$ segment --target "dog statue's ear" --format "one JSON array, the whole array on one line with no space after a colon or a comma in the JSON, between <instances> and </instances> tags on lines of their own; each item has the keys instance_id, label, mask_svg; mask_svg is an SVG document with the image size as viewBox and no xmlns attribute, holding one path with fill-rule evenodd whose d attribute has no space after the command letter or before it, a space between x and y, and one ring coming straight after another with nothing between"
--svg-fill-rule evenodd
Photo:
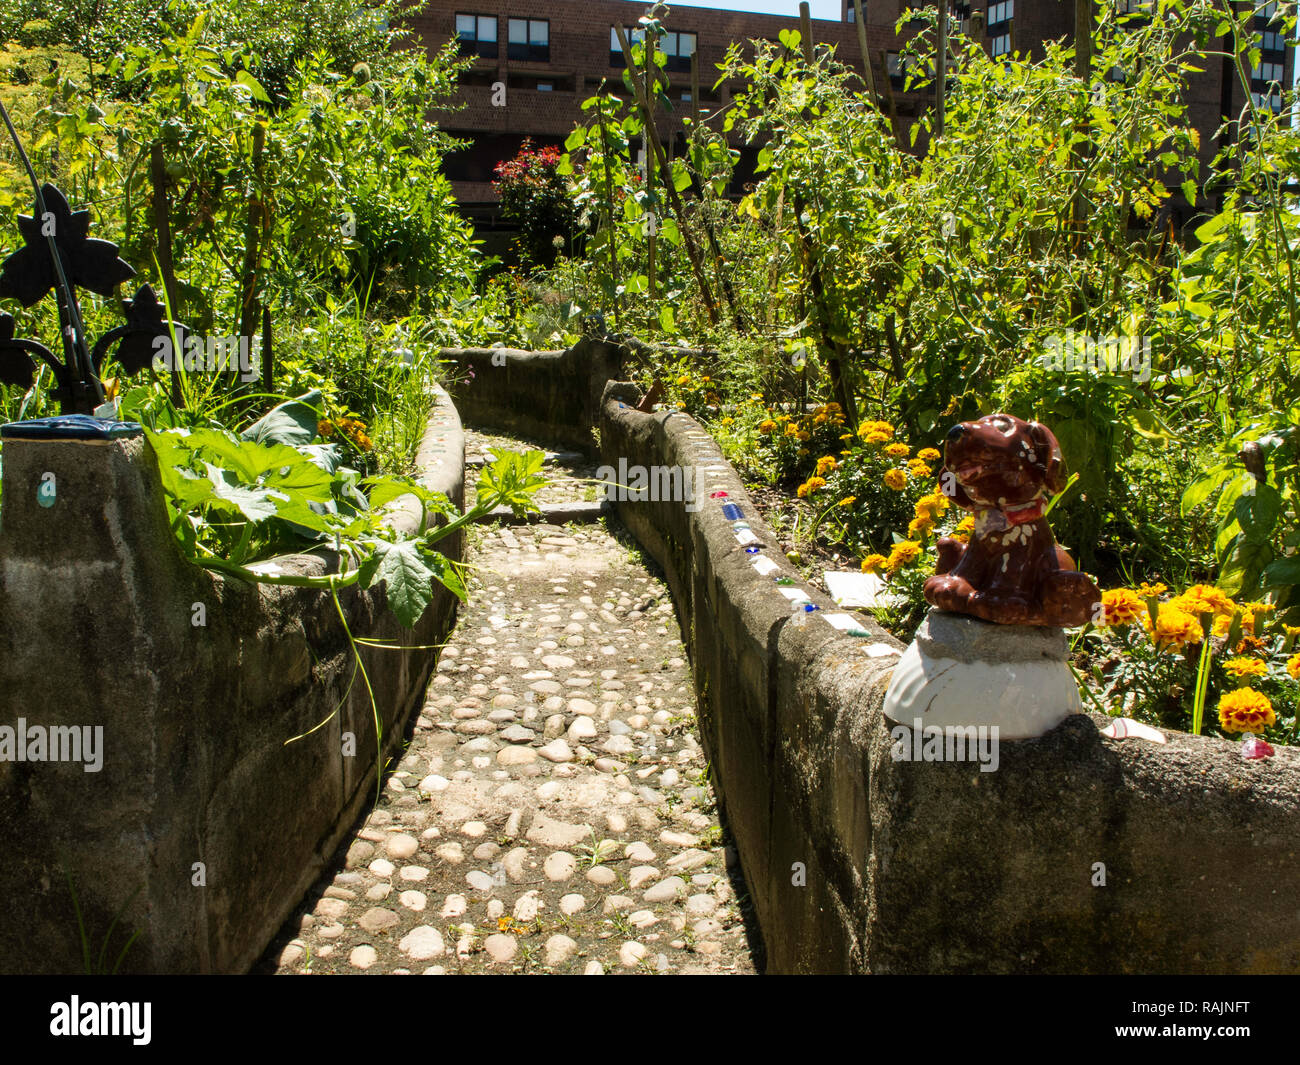
<instances>
[{"instance_id":1,"label":"dog statue's ear","mask_svg":"<svg viewBox=\"0 0 1300 1065\"><path fill-rule=\"evenodd\" d=\"M1036 452L1036 465L1043 470L1043 483L1049 493L1054 495L1065 487L1066 481L1062 454L1059 444L1054 435L1046 426L1041 423L1034 421L1029 423L1029 435Z\"/></svg>"},{"instance_id":2,"label":"dog statue's ear","mask_svg":"<svg viewBox=\"0 0 1300 1065\"><path fill-rule=\"evenodd\" d=\"M945 466L940 469L938 476L939 491L955 505L964 509L977 509L976 505L970 498L959 483L955 474Z\"/></svg>"}]
</instances>

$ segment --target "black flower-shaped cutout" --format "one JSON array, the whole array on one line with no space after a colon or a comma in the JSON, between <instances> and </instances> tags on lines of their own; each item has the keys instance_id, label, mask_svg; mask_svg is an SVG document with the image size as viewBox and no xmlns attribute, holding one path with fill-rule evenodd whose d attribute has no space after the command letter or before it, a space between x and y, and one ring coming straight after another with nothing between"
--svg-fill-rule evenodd
<instances>
[{"instance_id":1,"label":"black flower-shaped cutout","mask_svg":"<svg viewBox=\"0 0 1300 1065\"><path fill-rule=\"evenodd\" d=\"M31 358L25 350L11 344L14 337L14 319L11 315L0 313L0 383L19 386L25 390L31 387L34 380L34 366Z\"/></svg>"},{"instance_id":2,"label":"black flower-shaped cutout","mask_svg":"<svg viewBox=\"0 0 1300 1065\"><path fill-rule=\"evenodd\" d=\"M54 185L46 183L41 189L48 218L20 215L17 221L25 245L9 256L0 268L0 297L16 297L26 308L34 305L55 285L56 277L47 239L47 223L53 226L52 233L70 283L104 296L112 295L116 286L134 276L134 270L117 256L118 248L112 242L89 237L90 216L88 211L72 212L66 198Z\"/></svg>"},{"instance_id":3,"label":"black flower-shaped cutout","mask_svg":"<svg viewBox=\"0 0 1300 1065\"><path fill-rule=\"evenodd\" d=\"M95 369L98 374L105 353L112 342L121 339L114 355L118 362L129 375L152 365L155 355L165 355L170 351L171 337L164 307L149 284L144 284L137 292L134 299L124 302L125 324L104 335L95 347L92 358ZM177 342L183 352L190 329L182 323L173 323Z\"/></svg>"},{"instance_id":4,"label":"black flower-shaped cutout","mask_svg":"<svg viewBox=\"0 0 1300 1065\"><path fill-rule=\"evenodd\" d=\"M0 384L16 385L26 390L32 386L34 381L34 357L42 358L54 371L57 379L61 384L64 377L63 369L49 351L38 342L14 337L15 319L7 313L0 313Z\"/></svg>"}]
</instances>

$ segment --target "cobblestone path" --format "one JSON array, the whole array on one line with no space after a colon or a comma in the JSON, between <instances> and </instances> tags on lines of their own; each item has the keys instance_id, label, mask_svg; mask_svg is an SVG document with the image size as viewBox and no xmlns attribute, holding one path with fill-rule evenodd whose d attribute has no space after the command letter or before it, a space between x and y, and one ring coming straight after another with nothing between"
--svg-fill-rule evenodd
<instances>
[{"instance_id":1,"label":"cobblestone path","mask_svg":"<svg viewBox=\"0 0 1300 1065\"><path fill-rule=\"evenodd\" d=\"M314 886L265 955L257 971L284 973L753 973L756 965L746 928L750 917L738 866L720 828L706 761L695 730L693 691L679 631L667 593L620 526L484 526L470 535L470 599L439 662L408 747L394 768L380 801L325 878ZM592 499L593 492L572 477L590 475L590 467L551 465L547 473L562 480L543 495L543 501ZM467 433L468 462L503 439Z\"/></svg>"}]
</instances>

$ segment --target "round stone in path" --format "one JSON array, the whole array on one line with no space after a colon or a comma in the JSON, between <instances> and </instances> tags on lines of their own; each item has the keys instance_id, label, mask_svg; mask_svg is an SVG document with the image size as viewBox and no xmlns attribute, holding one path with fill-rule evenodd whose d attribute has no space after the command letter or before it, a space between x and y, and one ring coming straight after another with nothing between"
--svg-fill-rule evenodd
<instances>
[{"instance_id":1,"label":"round stone in path","mask_svg":"<svg viewBox=\"0 0 1300 1065\"><path fill-rule=\"evenodd\" d=\"M378 961L378 953L371 945L361 945L350 951L349 962L353 967L364 970L368 969Z\"/></svg>"},{"instance_id":2,"label":"round stone in path","mask_svg":"<svg viewBox=\"0 0 1300 1065\"><path fill-rule=\"evenodd\" d=\"M399 924L401 920L398 914L390 909L375 907L366 911L358 920L358 925L368 932L375 934L382 932Z\"/></svg>"},{"instance_id":3,"label":"round stone in path","mask_svg":"<svg viewBox=\"0 0 1300 1065\"><path fill-rule=\"evenodd\" d=\"M494 934L487 937L484 941L484 948L493 961L499 964L507 963L514 958L518 950L518 944L514 935Z\"/></svg>"}]
</instances>

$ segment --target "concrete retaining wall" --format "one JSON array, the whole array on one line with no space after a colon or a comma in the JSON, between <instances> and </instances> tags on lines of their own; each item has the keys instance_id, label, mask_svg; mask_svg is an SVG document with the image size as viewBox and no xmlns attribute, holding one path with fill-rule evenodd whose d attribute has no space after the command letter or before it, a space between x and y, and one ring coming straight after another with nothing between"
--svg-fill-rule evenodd
<instances>
[{"instance_id":1,"label":"concrete retaining wall","mask_svg":"<svg viewBox=\"0 0 1300 1065\"><path fill-rule=\"evenodd\" d=\"M246 584L194 567L184 559L170 530L152 449L139 439L106 443L10 441L5 445L0 563L0 725L103 727L102 769L87 773L81 763L0 760L0 971L30 973L83 972L83 947L67 879L72 877L94 968L114 916L125 907L106 957L110 969L131 930L141 933L122 962L122 972L243 972L255 961L320 872L376 790L375 728L364 684L353 675L352 652L330 595L314 590ZM381 714L386 752L394 749L423 694L435 657L434 651L362 649ZM441 643L453 624L456 600L442 587L414 630L404 630L385 608L384 588L339 594L353 635L411 646ZM440 389L417 460L424 482L463 505L463 436L452 400ZM279 559L283 571L322 574L338 567L326 552ZM413 531L421 516L407 496L387 516L391 524ZM36 491L46 471L56 474L57 500L49 509L38 505ZM456 536L439 548L458 559L463 546ZM338 714L309 737L284 745L326 719L337 706ZM355 736L355 753L344 753L346 733Z\"/></svg>"},{"instance_id":2,"label":"concrete retaining wall","mask_svg":"<svg viewBox=\"0 0 1300 1065\"><path fill-rule=\"evenodd\" d=\"M585 339L565 351L532 352L503 348L442 349L439 357L453 363L460 381L452 387L456 403L464 418L477 425L501 428L523 436L534 436L594 451L591 429L596 423L600 398L607 381L621 378L626 350L620 345L601 340Z\"/></svg>"},{"instance_id":3,"label":"concrete retaining wall","mask_svg":"<svg viewBox=\"0 0 1300 1065\"><path fill-rule=\"evenodd\" d=\"M760 577L709 492L725 489L785 574L795 576L715 442L688 415L637 413L635 387L610 383L599 423L603 462L699 469L698 511L688 512L682 502L620 502L619 515L665 570L690 647L704 738L765 939L769 971L907 973L1297 973L1300 961L1300 751L1288 747L1266 762L1245 763L1230 742L1174 733L1166 746L1100 737L1101 716L1076 715L1041 739L1001 743L997 772L981 772L977 763L896 761L881 706L900 644L864 618L868 639L843 636L818 618L796 628L772 576Z\"/></svg>"}]
</instances>

